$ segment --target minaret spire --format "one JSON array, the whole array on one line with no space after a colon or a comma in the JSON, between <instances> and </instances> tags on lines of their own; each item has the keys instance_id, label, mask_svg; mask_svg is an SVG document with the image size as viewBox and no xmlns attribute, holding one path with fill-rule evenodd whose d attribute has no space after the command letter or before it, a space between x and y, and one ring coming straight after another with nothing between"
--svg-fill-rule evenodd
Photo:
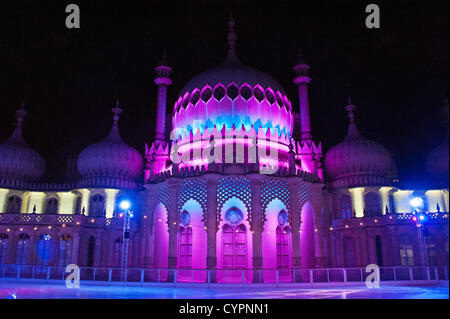
<instances>
[{"instance_id":1,"label":"minaret spire","mask_svg":"<svg viewBox=\"0 0 450 319\"><path fill-rule=\"evenodd\" d=\"M21 104L20 108L16 110L16 126L13 133L9 139L5 142L17 144L22 144L26 145L26 144L23 137L23 133L22 128L23 130L23 124L25 120L27 115L27 111L25 109L25 103L24 100Z\"/></svg>"},{"instance_id":2,"label":"minaret spire","mask_svg":"<svg viewBox=\"0 0 450 319\"><path fill-rule=\"evenodd\" d=\"M301 128L301 140L312 141L312 136L310 120L309 102L308 91L308 85L311 81L309 74L310 66L306 63L300 49L298 52L298 58L296 64L293 69L294 69L295 73L294 83L298 85L299 103L300 120Z\"/></svg>"},{"instance_id":3,"label":"minaret spire","mask_svg":"<svg viewBox=\"0 0 450 319\"><path fill-rule=\"evenodd\" d=\"M362 137L357 126L355 122L355 115L354 113L356 109L356 106L352 104L351 98L349 96L348 99L348 105L345 106L345 110L348 112L348 116L350 120L350 121L347 134L345 139L347 140L356 139L361 139Z\"/></svg>"},{"instance_id":4,"label":"minaret spire","mask_svg":"<svg viewBox=\"0 0 450 319\"><path fill-rule=\"evenodd\" d=\"M172 69L169 65L168 62L166 50L164 50L161 60L158 65L155 69L156 73L156 77L153 82L158 86L157 105L156 115L155 138L156 141L165 141L165 133L166 111L167 89L172 83L170 76Z\"/></svg>"},{"instance_id":5,"label":"minaret spire","mask_svg":"<svg viewBox=\"0 0 450 319\"><path fill-rule=\"evenodd\" d=\"M233 18L232 11L230 14L230 19L228 23L228 27L229 27L227 36L228 48L228 55L226 60L225 63L232 63L230 64L240 63L236 53L236 45L237 35L236 35L234 27L235 27L235 23Z\"/></svg>"},{"instance_id":6,"label":"minaret spire","mask_svg":"<svg viewBox=\"0 0 450 319\"><path fill-rule=\"evenodd\" d=\"M118 124L120 118L120 114L124 111L120 108L120 102L118 98L117 97L115 104L115 106L111 109L113 114L113 124L110 132L106 140L106 141L123 142L120 136Z\"/></svg>"}]
</instances>

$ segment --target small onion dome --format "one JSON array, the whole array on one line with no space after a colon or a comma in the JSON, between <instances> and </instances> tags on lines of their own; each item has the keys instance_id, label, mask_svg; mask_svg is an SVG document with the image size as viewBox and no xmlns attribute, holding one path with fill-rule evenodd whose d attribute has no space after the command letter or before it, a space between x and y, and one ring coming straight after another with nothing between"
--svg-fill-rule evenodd
<instances>
[{"instance_id":1,"label":"small onion dome","mask_svg":"<svg viewBox=\"0 0 450 319\"><path fill-rule=\"evenodd\" d=\"M117 102L116 107L112 109L114 122L108 137L104 140L98 143L89 146L81 152L78 158L77 166L82 178L79 186L88 187L104 187L133 188L137 188L137 179L141 176L143 168L143 160L141 154L135 149L127 145L120 137L118 125L119 115L122 111L119 107Z\"/></svg>"},{"instance_id":2,"label":"small onion dome","mask_svg":"<svg viewBox=\"0 0 450 319\"><path fill-rule=\"evenodd\" d=\"M349 99L349 104L345 108L349 112L350 122L347 135L343 141L329 150L325 156L325 164L327 175L331 178L333 187L345 187L377 185L388 185L392 183L392 178L395 174L395 165L390 153L387 149L380 144L376 142L368 140L361 135L354 120L354 111L356 108Z\"/></svg>"},{"instance_id":3,"label":"small onion dome","mask_svg":"<svg viewBox=\"0 0 450 319\"><path fill-rule=\"evenodd\" d=\"M448 138L445 142L439 145L433 149L427 154L425 167L427 172L433 177L435 183L439 184L442 186L448 186L449 176L449 145Z\"/></svg>"},{"instance_id":4,"label":"small onion dome","mask_svg":"<svg viewBox=\"0 0 450 319\"><path fill-rule=\"evenodd\" d=\"M28 146L23 137L22 127L27 113L22 104L22 108L16 111L17 124L12 136L4 142L0 144L0 180L2 185L7 186L20 185L16 182L30 182L38 180L44 175L46 166L44 159L40 154Z\"/></svg>"}]
</instances>

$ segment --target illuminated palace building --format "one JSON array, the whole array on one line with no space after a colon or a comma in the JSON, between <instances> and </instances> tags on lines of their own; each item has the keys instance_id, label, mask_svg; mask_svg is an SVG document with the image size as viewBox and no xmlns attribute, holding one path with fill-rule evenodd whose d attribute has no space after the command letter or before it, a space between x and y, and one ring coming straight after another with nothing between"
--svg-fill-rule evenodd
<instances>
[{"instance_id":1,"label":"illuminated palace building","mask_svg":"<svg viewBox=\"0 0 450 319\"><path fill-rule=\"evenodd\" d=\"M178 280L205 282L207 272L193 270L202 269L215 270L212 279L221 282L241 281L243 272L247 281L292 280L292 268L364 267L369 264L384 266L448 266L448 232L449 191L448 186L448 141L443 136L441 145L430 151L424 166L429 177L428 184L435 183L428 189L399 189L393 157L385 147L364 137L358 128L355 107L350 101L345 108L349 116L348 132L341 142L323 154L321 142L314 140L310 124L308 93L310 66L300 57L294 68L299 105L292 105L283 88L266 73L243 65L236 54L234 22L229 21L228 55L223 64L198 75L187 83L174 104L170 125L166 125L166 99L172 70L164 57L155 69L157 90L155 135L153 141L145 146L145 155L124 143L119 133L119 115L122 111L118 104L113 108L113 125L106 139L86 147L78 156L77 166L80 178L72 183L40 182L46 167L43 157L25 143L22 132L26 112L22 107L16 112L17 124L12 136L0 144L0 264L62 266L73 264L85 267L165 269L158 274L170 280L171 269L177 269ZM121 201L129 200L134 216L130 220L129 240L123 230L128 211ZM262 276L248 275L246 270L263 269Z\"/></svg>"}]
</instances>

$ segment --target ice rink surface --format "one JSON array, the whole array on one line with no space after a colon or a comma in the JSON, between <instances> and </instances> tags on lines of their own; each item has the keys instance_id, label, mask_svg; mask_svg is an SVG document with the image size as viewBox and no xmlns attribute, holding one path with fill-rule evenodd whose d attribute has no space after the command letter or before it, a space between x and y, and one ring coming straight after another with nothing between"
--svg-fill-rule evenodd
<instances>
[{"instance_id":1,"label":"ice rink surface","mask_svg":"<svg viewBox=\"0 0 450 319\"><path fill-rule=\"evenodd\" d=\"M449 286L447 282L409 286L405 285L383 285L379 288L370 289L363 286L343 286L308 288L310 287L286 287L282 288L258 287L213 287L209 288L203 287L149 287L103 286L87 285L82 283L80 288L69 289L63 284L3 281L0 280L0 299L188 299L307 299L449 299Z\"/></svg>"}]
</instances>

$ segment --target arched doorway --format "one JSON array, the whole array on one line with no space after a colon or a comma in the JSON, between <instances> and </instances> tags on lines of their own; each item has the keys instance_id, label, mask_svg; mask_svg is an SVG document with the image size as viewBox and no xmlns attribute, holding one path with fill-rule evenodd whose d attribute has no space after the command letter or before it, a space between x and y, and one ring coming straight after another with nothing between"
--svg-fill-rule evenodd
<instances>
[{"instance_id":1,"label":"arched doorway","mask_svg":"<svg viewBox=\"0 0 450 319\"><path fill-rule=\"evenodd\" d=\"M71 263L72 252L72 248L73 244L72 236L68 234L63 234L65 235L61 235L59 245L59 250L58 265L61 266L66 266Z\"/></svg>"},{"instance_id":2,"label":"arched doorway","mask_svg":"<svg viewBox=\"0 0 450 319\"><path fill-rule=\"evenodd\" d=\"M169 234L168 232L167 215L167 210L163 204L159 203L155 208L154 219L154 235L153 245L153 268L158 269L167 269L168 267ZM158 279L158 275L161 282L167 280L168 273L167 270L160 270L158 271L154 271L153 275L155 279Z\"/></svg>"},{"instance_id":3,"label":"arched doorway","mask_svg":"<svg viewBox=\"0 0 450 319\"><path fill-rule=\"evenodd\" d=\"M311 204L308 202L303 205L301 212L301 220L300 241L301 263L302 268L314 268L315 264L315 239L314 235L315 231L314 220L314 212Z\"/></svg>"},{"instance_id":4,"label":"arched doorway","mask_svg":"<svg viewBox=\"0 0 450 319\"><path fill-rule=\"evenodd\" d=\"M8 241L9 237L8 235L4 233L0 233L0 264L5 264L7 260L6 259L7 255Z\"/></svg>"},{"instance_id":5,"label":"arched doorway","mask_svg":"<svg viewBox=\"0 0 450 319\"><path fill-rule=\"evenodd\" d=\"M25 234L20 234L18 238L16 250L15 263L20 265L24 265L28 264L28 255L29 249L30 239L29 235Z\"/></svg>"},{"instance_id":6,"label":"arched doorway","mask_svg":"<svg viewBox=\"0 0 450 319\"><path fill-rule=\"evenodd\" d=\"M207 278L207 271L200 271L207 268L206 260L207 252L207 233L203 221L203 210L201 206L196 200L190 199L183 206L179 217L178 240L178 254L177 256L178 268L183 269L178 274L179 281L192 282L205 282Z\"/></svg>"},{"instance_id":7,"label":"arched doorway","mask_svg":"<svg viewBox=\"0 0 450 319\"><path fill-rule=\"evenodd\" d=\"M96 240L94 236L91 236L88 241L88 248L87 261L87 265L88 267L92 267L94 266L95 248L95 242Z\"/></svg>"},{"instance_id":8,"label":"arched doorway","mask_svg":"<svg viewBox=\"0 0 450 319\"><path fill-rule=\"evenodd\" d=\"M290 269L292 264L291 261L292 252L291 234L289 224L288 212L284 203L278 199L274 199L268 204L265 212L266 220L264 224L264 229L262 233L262 246L263 268L262 277L264 282L276 282L278 272L278 280L287 282L291 280L291 276Z\"/></svg>"},{"instance_id":9,"label":"arched doorway","mask_svg":"<svg viewBox=\"0 0 450 319\"><path fill-rule=\"evenodd\" d=\"M219 230L216 237L217 243L216 247L217 259L217 282L224 282L252 282L253 276L252 271L242 271L246 269L252 269L252 235L249 229L249 225L247 219L247 213L245 205L238 199L233 197L224 204L221 210L221 221L219 225Z\"/></svg>"},{"instance_id":10,"label":"arched doorway","mask_svg":"<svg viewBox=\"0 0 450 319\"><path fill-rule=\"evenodd\" d=\"M375 244L377 261L377 265L380 267L384 266L383 265L383 258L382 245L382 241L380 236L378 234L375 238Z\"/></svg>"}]
</instances>

